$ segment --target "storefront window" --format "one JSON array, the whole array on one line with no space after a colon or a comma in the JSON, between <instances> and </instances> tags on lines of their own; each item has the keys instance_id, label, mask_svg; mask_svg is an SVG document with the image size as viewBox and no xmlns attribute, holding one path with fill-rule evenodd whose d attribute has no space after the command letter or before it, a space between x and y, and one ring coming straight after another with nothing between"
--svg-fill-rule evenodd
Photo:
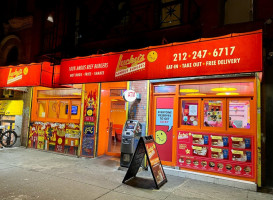
<instances>
[{"instance_id":1,"label":"storefront window","mask_svg":"<svg viewBox=\"0 0 273 200\"><path fill-rule=\"evenodd\" d=\"M175 93L176 89L176 86L174 85L161 85L159 86L155 86L154 88L154 92L157 93Z\"/></svg>"},{"instance_id":2,"label":"storefront window","mask_svg":"<svg viewBox=\"0 0 273 200\"><path fill-rule=\"evenodd\" d=\"M47 99L43 100L38 100L38 117L57 122L62 122L65 120L75 120L79 121L80 119L81 105L81 100L79 99L67 100L69 99L64 99L52 100Z\"/></svg>"},{"instance_id":3,"label":"storefront window","mask_svg":"<svg viewBox=\"0 0 273 200\"><path fill-rule=\"evenodd\" d=\"M46 101L44 101L38 100L38 117L41 118L45 118L46 108Z\"/></svg>"},{"instance_id":4,"label":"storefront window","mask_svg":"<svg viewBox=\"0 0 273 200\"><path fill-rule=\"evenodd\" d=\"M68 119L68 109L69 101L67 100L63 100L61 101L60 102L60 109L59 118L62 119Z\"/></svg>"},{"instance_id":5,"label":"storefront window","mask_svg":"<svg viewBox=\"0 0 273 200\"><path fill-rule=\"evenodd\" d=\"M199 95L207 95L205 94L200 93L200 85L180 85L179 90L180 95L194 96Z\"/></svg>"},{"instance_id":6,"label":"storefront window","mask_svg":"<svg viewBox=\"0 0 273 200\"><path fill-rule=\"evenodd\" d=\"M59 97L57 98L62 97L69 97L67 96L71 97L73 96L74 97L79 97L80 99L81 95L81 89L56 89L52 90L52 89L50 90L41 90L37 92L37 97L42 98Z\"/></svg>"},{"instance_id":7,"label":"storefront window","mask_svg":"<svg viewBox=\"0 0 273 200\"><path fill-rule=\"evenodd\" d=\"M110 96L122 96L123 94L126 90L127 89L110 89Z\"/></svg>"},{"instance_id":8,"label":"storefront window","mask_svg":"<svg viewBox=\"0 0 273 200\"><path fill-rule=\"evenodd\" d=\"M70 101L72 102L71 111L71 119L80 119L80 109L81 101L79 100L72 100L74 101Z\"/></svg>"},{"instance_id":9,"label":"storefront window","mask_svg":"<svg viewBox=\"0 0 273 200\"><path fill-rule=\"evenodd\" d=\"M198 126L198 114L199 116L198 109L198 100L182 100L182 125L197 126Z\"/></svg>"},{"instance_id":10,"label":"storefront window","mask_svg":"<svg viewBox=\"0 0 273 200\"><path fill-rule=\"evenodd\" d=\"M57 118L57 116L58 102L56 100L53 100L49 101L48 116L48 118Z\"/></svg>"},{"instance_id":11,"label":"storefront window","mask_svg":"<svg viewBox=\"0 0 273 200\"><path fill-rule=\"evenodd\" d=\"M223 101L219 100L205 100L204 103L204 126L207 127L223 127Z\"/></svg>"},{"instance_id":12,"label":"storefront window","mask_svg":"<svg viewBox=\"0 0 273 200\"><path fill-rule=\"evenodd\" d=\"M248 100L230 100L229 103L229 128L241 128L250 129L250 101Z\"/></svg>"},{"instance_id":13,"label":"storefront window","mask_svg":"<svg viewBox=\"0 0 273 200\"><path fill-rule=\"evenodd\" d=\"M253 82L248 82L230 83L226 83L222 82L224 83L202 84L190 84L180 85L179 88L180 95L191 96L195 96L193 97L200 96L212 95L223 96L232 96L245 95L249 95L253 96L254 90Z\"/></svg>"}]
</instances>

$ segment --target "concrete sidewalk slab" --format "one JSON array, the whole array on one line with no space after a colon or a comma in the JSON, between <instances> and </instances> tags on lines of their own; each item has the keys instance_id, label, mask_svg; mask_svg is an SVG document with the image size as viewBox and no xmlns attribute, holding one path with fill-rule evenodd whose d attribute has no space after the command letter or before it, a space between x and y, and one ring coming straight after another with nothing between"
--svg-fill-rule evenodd
<instances>
[{"instance_id":1,"label":"concrete sidewalk slab","mask_svg":"<svg viewBox=\"0 0 273 200\"><path fill-rule=\"evenodd\" d=\"M97 199L100 200L148 200L150 199L146 198L134 196L127 194L115 192L112 191L99 198Z\"/></svg>"},{"instance_id":2,"label":"concrete sidewalk slab","mask_svg":"<svg viewBox=\"0 0 273 200\"><path fill-rule=\"evenodd\" d=\"M184 197L188 197L184 194L193 195L197 198L206 199L208 198L213 199L241 199L246 199L247 197L247 190L245 190L234 188L218 185L212 183L208 183L204 184L204 182L195 180L188 179L185 183L174 192L174 195Z\"/></svg>"},{"instance_id":3,"label":"concrete sidewalk slab","mask_svg":"<svg viewBox=\"0 0 273 200\"><path fill-rule=\"evenodd\" d=\"M25 200L40 199L44 200L53 199L75 199L79 200L84 199L97 199L101 200L120 199L128 200L153 199L164 199L168 200L183 199L259 199L263 200L268 199L273 199L273 195L241 189L194 180L171 175L167 175L168 182L157 191L150 171L142 171L137 174L137 177L126 182L126 184L121 184L126 172L119 170L119 158L104 156L92 159L80 158L53 153L22 148L13 148L0 150L0 199Z\"/></svg>"}]
</instances>

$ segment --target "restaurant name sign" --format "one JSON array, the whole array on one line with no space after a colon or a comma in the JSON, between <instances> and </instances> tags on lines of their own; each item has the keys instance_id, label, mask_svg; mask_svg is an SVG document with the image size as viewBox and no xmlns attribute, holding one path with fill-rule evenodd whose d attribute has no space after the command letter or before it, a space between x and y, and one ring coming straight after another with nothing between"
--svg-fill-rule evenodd
<instances>
[{"instance_id":1,"label":"restaurant name sign","mask_svg":"<svg viewBox=\"0 0 273 200\"><path fill-rule=\"evenodd\" d=\"M17 87L38 86L43 86L50 87L52 86L52 82L53 68L49 62L44 62L42 63L37 63L25 65L12 66L0 67L0 76L1 74L0 83L0 87Z\"/></svg>"},{"instance_id":2,"label":"restaurant name sign","mask_svg":"<svg viewBox=\"0 0 273 200\"><path fill-rule=\"evenodd\" d=\"M135 50L129 50L124 52L103 54L104 55L94 55L86 57L81 57L70 59L62 60L60 71L60 84L119 81L140 80L183 77L192 76L223 74L253 72L262 71L262 32L259 31L240 34L234 34L217 38L201 39L193 41L146 48Z\"/></svg>"}]
</instances>

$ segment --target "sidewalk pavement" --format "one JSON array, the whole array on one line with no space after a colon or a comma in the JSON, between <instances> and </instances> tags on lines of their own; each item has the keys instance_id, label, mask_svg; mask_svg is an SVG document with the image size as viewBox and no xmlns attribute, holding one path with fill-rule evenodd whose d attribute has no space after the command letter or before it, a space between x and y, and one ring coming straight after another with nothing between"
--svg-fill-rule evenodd
<instances>
[{"instance_id":1,"label":"sidewalk pavement","mask_svg":"<svg viewBox=\"0 0 273 200\"><path fill-rule=\"evenodd\" d=\"M118 170L119 164L119 159L107 156L91 159L68 156L20 147L18 148L4 149L0 149L0 200L29 200L36 199L49 200L54 199L59 200L79 200L84 199L89 200L93 199L104 200L139 200L152 199L161 200L194 199L217 199L221 200L228 199L241 199L257 199L262 200L269 199L273 199L273 195L264 193L250 191L199 181L173 176L167 175L168 182L158 190L156 189L151 175L149 171L142 171L138 173L136 178L127 182L127 184L121 184L125 175L125 171Z\"/></svg>"}]
</instances>

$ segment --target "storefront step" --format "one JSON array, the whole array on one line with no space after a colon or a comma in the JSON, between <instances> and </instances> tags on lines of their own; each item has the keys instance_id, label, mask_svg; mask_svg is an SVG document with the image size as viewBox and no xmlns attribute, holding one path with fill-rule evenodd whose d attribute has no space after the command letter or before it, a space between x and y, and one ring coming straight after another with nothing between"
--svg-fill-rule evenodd
<instances>
[{"instance_id":1,"label":"storefront step","mask_svg":"<svg viewBox=\"0 0 273 200\"><path fill-rule=\"evenodd\" d=\"M252 191L257 191L257 186L255 183L247 181L240 180L229 178L215 176L201 173L196 172L192 172L184 170L181 170L169 167L170 166L163 166L164 170L166 175L170 175L187 178L213 183L221 185L224 185L237 188L244 189Z\"/></svg>"}]
</instances>

